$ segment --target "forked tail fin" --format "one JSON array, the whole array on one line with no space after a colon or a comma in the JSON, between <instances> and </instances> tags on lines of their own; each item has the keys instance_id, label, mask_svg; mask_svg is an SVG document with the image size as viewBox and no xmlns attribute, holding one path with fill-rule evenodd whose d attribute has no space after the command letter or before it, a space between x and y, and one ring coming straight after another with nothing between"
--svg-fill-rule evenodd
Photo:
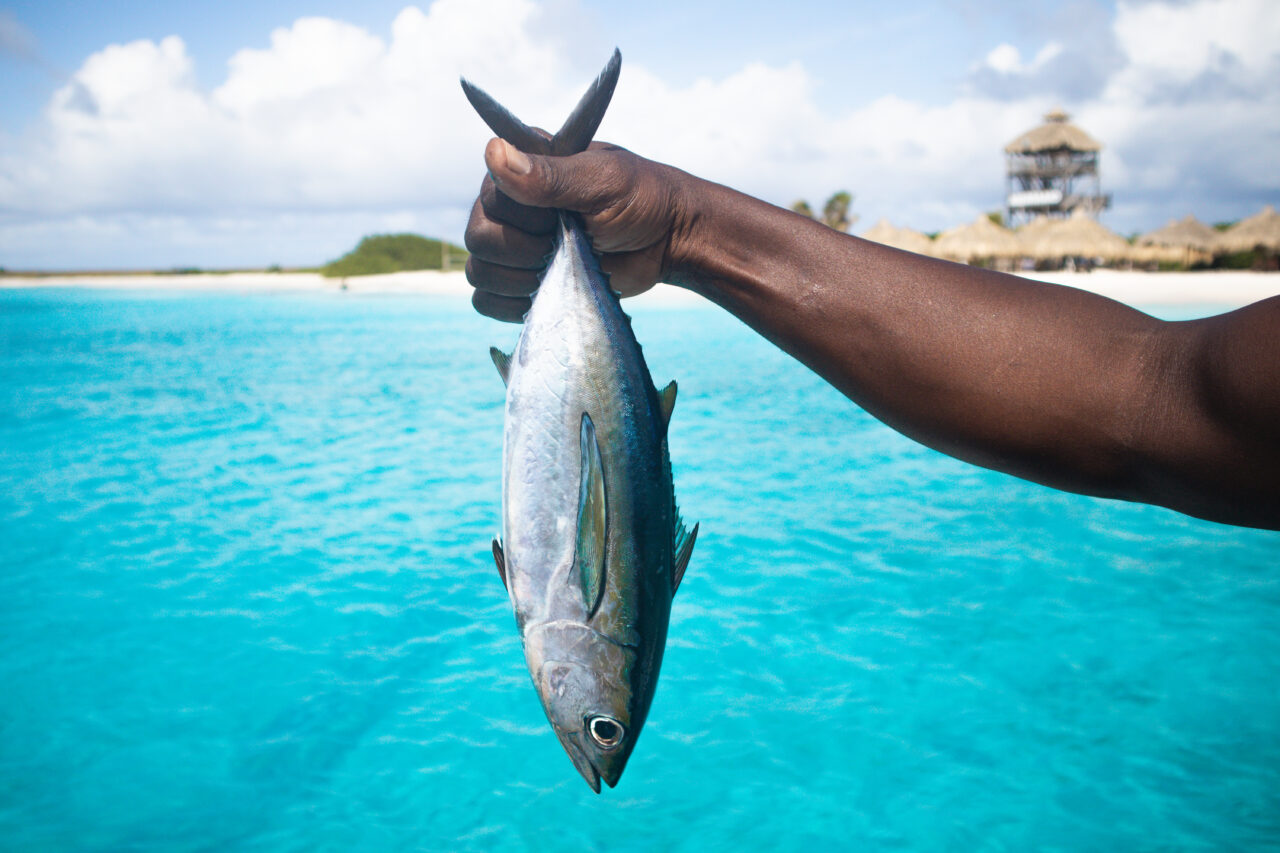
<instances>
[{"instance_id":1,"label":"forked tail fin","mask_svg":"<svg viewBox=\"0 0 1280 853\"><path fill-rule=\"evenodd\" d=\"M495 134L523 152L539 155L567 156L586 150L601 122L612 97L620 73L621 55L616 48L607 65L583 96L559 131L550 140L526 125L486 93L465 79L461 79L461 85L468 100Z\"/></svg>"}]
</instances>

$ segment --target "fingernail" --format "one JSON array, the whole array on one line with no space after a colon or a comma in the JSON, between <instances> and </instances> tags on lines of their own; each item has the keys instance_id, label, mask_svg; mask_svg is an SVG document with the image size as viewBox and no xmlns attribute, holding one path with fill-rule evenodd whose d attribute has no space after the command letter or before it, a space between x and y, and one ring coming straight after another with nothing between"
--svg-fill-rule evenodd
<instances>
[{"instance_id":1,"label":"fingernail","mask_svg":"<svg viewBox=\"0 0 1280 853\"><path fill-rule=\"evenodd\" d=\"M531 163L528 157L513 146L504 140L505 151L508 168L515 173L519 175L526 175L530 173L531 169Z\"/></svg>"}]
</instances>

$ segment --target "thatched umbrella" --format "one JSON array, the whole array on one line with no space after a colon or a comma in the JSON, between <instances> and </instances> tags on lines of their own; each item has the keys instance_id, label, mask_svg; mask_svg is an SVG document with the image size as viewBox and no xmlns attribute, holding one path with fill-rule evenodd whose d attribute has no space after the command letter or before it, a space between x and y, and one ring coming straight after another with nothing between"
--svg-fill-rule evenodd
<instances>
[{"instance_id":1,"label":"thatched umbrella","mask_svg":"<svg viewBox=\"0 0 1280 853\"><path fill-rule=\"evenodd\" d=\"M1039 216L1017 229L1016 233L1026 252L1030 253L1038 241L1053 227L1055 220L1047 216Z\"/></svg>"},{"instance_id":2,"label":"thatched umbrella","mask_svg":"<svg viewBox=\"0 0 1280 853\"><path fill-rule=\"evenodd\" d=\"M1187 248L1211 252L1218 248L1220 240L1219 233L1209 226L1196 220L1194 216L1190 215L1179 221L1173 219L1163 227L1141 236L1137 241L1139 246L1162 246L1178 248Z\"/></svg>"},{"instance_id":3,"label":"thatched umbrella","mask_svg":"<svg viewBox=\"0 0 1280 853\"><path fill-rule=\"evenodd\" d=\"M1231 252L1245 252L1253 250L1260 246L1272 251L1280 251L1280 216L1271 205L1267 205L1258 213L1240 222L1219 235L1219 249Z\"/></svg>"},{"instance_id":4,"label":"thatched umbrella","mask_svg":"<svg viewBox=\"0 0 1280 853\"><path fill-rule=\"evenodd\" d=\"M1199 221L1191 214L1180 220L1172 220L1162 227L1139 237L1131 257L1137 262L1181 264L1186 267L1210 263L1214 252L1220 248L1220 234L1210 226Z\"/></svg>"},{"instance_id":5,"label":"thatched umbrella","mask_svg":"<svg viewBox=\"0 0 1280 853\"><path fill-rule=\"evenodd\" d=\"M1088 216L1082 210L1078 210L1068 219L1050 220L1033 230L1028 226L1020 234L1032 257L1044 260L1071 258L1100 258L1113 261L1129 258L1131 248L1126 240Z\"/></svg>"},{"instance_id":6,"label":"thatched umbrella","mask_svg":"<svg viewBox=\"0 0 1280 853\"><path fill-rule=\"evenodd\" d=\"M874 241L892 247L920 254L933 254L933 244L929 237L920 232L911 229L895 227L886 220L882 219L861 235L865 239Z\"/></svg>"},{"instance_id":7,"label":"thatched umbrella","mask_svg":"<svg viewBox=\"0 0 1280 853\"><path fill-rule=\"evenodd\" d=\"M997 224L984 214L980 216L972 223L954 228L942 233L934 243L934 255L968 262L988 258L1016 258L1026 254L1017 234Z\"/></svg>"},{"instance_id":8,"label":"thatched umbrella","mask_svg":"<svg viewBox=\"0 0 1280 853\"><path fill-rule=\"evenodd\" d=\"M1210 251L1183 246L1151 245L1130 245L1129 259L1138 265L1161 264L1178 264L1188 267L1195 265L1209 265L1213 259L1213 255Z\"/></svg>"}]
</instances>

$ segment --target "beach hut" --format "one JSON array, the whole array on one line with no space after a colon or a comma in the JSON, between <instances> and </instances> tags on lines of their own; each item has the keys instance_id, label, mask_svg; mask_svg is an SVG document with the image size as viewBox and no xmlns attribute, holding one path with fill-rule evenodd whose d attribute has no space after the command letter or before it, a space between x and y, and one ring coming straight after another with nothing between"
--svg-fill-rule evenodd
<instances>
[{"instance_id":1,"label":"beach hut","mask_svg":"<svg viewBox=\"0 0 1280 853\"><path fill-rule=\"evenodd\" d=\"M1220 247L1220 234L1211 227L1199 221L1192 215L1188 215L1181 220L1172 220L1162 227L1139 237L1132 255L1135 261L1141 263L1155 263L1180 264L1186 267L1210 263L1214 254Z\"/></svg>"},{"instance_id":2,"label":"beach hut","mask_svg":"<svg viewBox=\"0 0 1280 853\"><path fill-rule=\"evenodd\" d=\"M983 213L971 224L956 227L942 233L934 243L934 255L971 263L994 261L1000 266L1008 266L1007 262L1024 255L1025 251L1017 234L995 223Z\"/></svg>"},{"instance_id":3,"label":"beach hut","mask_svg":"<svg viewBox=\"0 0 1280 853\"><path fill-rule=\"evenodd\" d=\"M1150 245L1134 245L1130 247L1129 258L1135 266L1146 268L1162 265L1173 265L1189 268L1193 266L1207 266L1213 262L1213 253L1206 250L1196 249L1186 246L1181 247L1149 244Z\"/></svg>"},{"instance_id":4,"label":"beach hut","mask_svg":"<svg viewBox=\"0 0 1280 853\"><path fill-rule=\"evenodd\" d=\"M1067 220L1040 220L1018 232L1029 255L1037 260L1048 261L1059 261L1078 258L1111 262L1127 259L1130 255L1130 246L1126 240L1088 216L1081 210L1077 210Z\"/></svg>"},{"instance_id":5,"label":"beach hut","mask_svg":"<svg viewBox=\"0 0 1280 853\"><path fill-rule=\"evenodd\" d=\"M1162 246L1174 248L1189 248L1212 253L1218 248L1220 241L1219 233L1209 226L1199 221L1192 215L1187 215L1183 220L1172 220L1162 227L1139 237L1137 244L1141 246Z\"/></svg>"},{"instance_id":6,"label":"beach hut","mask_svg":"<svg viewBox=\"0 0 1280 853\"><path fill-rule=\"evenodd\" d=\"M933 241L923 233L907 228L899 228L894 226L885 219L882 219L871 228L862 234L862 238L907 251L927 255L933 253Z\"/></svg>"},{"instance_id":7,"label":"beach hut","mask_svg":"<svg viewBox=\"0 0 1280 853\"><path fill-rule=\"evenodd\" d=\"M1052 226L1057 220L1042 216L1033 219L1016 229L1016 233L1024 248L1028 253L1035 244Z\"/></svg>"},{"instance_id":8,"label":"beach hut","mask_svg":"<svg viewBox=\"0 0 1280 853\"><path fill-rule=\"evenodd\" d=\"M1271 205L1267 205L1258 213L1240 222L1218 235L1218 246L1221 251L1234 252L1246 252L1254 250L1259 247L1272 252L1280 251L1280 216Z\"/></svg>"}]
</instances>

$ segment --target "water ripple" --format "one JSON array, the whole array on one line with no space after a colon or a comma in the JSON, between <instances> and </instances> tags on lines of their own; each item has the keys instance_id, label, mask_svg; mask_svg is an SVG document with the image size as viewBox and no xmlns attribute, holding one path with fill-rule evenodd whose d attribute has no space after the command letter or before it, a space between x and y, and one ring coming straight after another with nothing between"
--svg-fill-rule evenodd
<instances>
[{"instance_id":1,"label":"water ripple","mask_svg":"<svg viewBox=\"0 0 1280 853\"><path fill-rule=\"evenodd\" d=\"M498 523L502 390L484 351L514 335L448 299L195 296L0 291L0 638L0 846L9 849L809 850L816 848L1088 849L1259 848L1280 838L1280 695L1272 688L1280 661L1280 539L1195 521L1165 511L1063 495L957 463L896 436L731 319L705 309L638 310L635 325L656 378L681 381L671 440L682 513L703 530L675 605L662 678L645 734L618 789L597 797L586 790L551 733L529 682L509 606L487 550Z\"/></svg>"}]
</instances>

